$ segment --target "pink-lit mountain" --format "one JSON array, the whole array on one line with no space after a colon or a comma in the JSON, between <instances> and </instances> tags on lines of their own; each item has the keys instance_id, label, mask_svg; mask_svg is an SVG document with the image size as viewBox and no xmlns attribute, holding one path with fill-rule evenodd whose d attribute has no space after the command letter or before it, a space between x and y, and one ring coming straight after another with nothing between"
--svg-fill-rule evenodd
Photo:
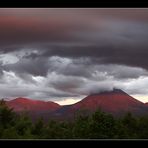
<instances>
[{"instance_id":1,"label":"pink-lit mountain","mask_svg":"<svg viewBox=\"0 0 148 148\"><path fill-rule=\"evenodd\" d=\"M48 101L50 102L47 102L39 100L34 100L26 98L17 98L15 99L10 101L6 101L8 102L6 103L9 107L14 109L14 111L18 111L17 112L25 110L30 111L37 111L35 112L42 111L53 111L59 108L60 106L59 104L52 102Z\"/></svg>"},{"instance_id":2,"label":"pink-lit mountain","mask_svg":"<svg viewBox=\"0 0 148 148\"><path fill-rule=\"evenodd\" d=\"M60 119L71 118L76 114L82 112L92 113L98 109L101 109L102 111L110 113L114 115L121 115L127 112L130 112L136 115L141 115L148 114L148 105L141 102L132 97L123 91L119 89L114 89L111 91L106 91L90 95L86 97L80 101L74 104L61 106L59 104L52 102L48 102L36 100L33 100L25 98L17 98L13 100L9 101L6 102L8 106L14 109L14 111L19 112L26 110L30 113L31 116L37 118L38 116L43 117L47 119L51 118Z\"/></svg>"},{"instance_id":3,"label":"pink-lit mountain","mask_svg":"<svg viewBox=\"0 0 148 148\"><path fill-rule=\"evenodd\" d=\"M27 98L23 98L19 97L21 98L17 98L13 100L7 101L6 100L6 105L7 103L8 107L13 108L13 109L16 113L20 113L25 112L30 116L32 120L35 120L41 117L42 117L46 120L50 119L49 118L49 114L52 112L53 112L61 107L60 105L51 101L45 102L45 101L29 99Z\"/></svg>"},{"instance_id":4,"label":"pink-lit mountain","mask_svg":"<svg viewBox=\"0 0 148 148\"><path fill-rule=\"evenodd\" d=\"M75 114L77 112L82 112L80 111L88 112L92 112L98 110L96 109L101 109L102 111L110 113L114 115L121 115L127 112L130 112L134 114L139 115L147 114L148 112L148 107L146 107L146 105L140 101L137 100L129 95L123 91L119 89L115 89L112 91L106 91L96 94L90 95L78 102L74 104L70 105L64 106L57 110L55 114L57 116L64 116L66 115L70 117L70 116Z\"/></svg>"}]
</instances>

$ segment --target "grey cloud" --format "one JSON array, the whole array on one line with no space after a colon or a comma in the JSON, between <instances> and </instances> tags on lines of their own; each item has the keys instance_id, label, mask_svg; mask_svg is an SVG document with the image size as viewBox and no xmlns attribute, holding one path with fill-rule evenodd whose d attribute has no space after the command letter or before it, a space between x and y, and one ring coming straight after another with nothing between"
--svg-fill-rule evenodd
<instances>
[{"instance_id":1,"label":"grey cloud","mask_svg":"<svg viewBox=\"0 0 148 148\"><path fill-rule=\"evenodd\" d=\"M1 51L6 52L11 52L14 50L22 50L21 46L24 47L35 47L38 49L38 53L33 53L29 56L32 58L36 58L37 56L44 57L57 56L73 58L85 57L89 57L96 60L99 64L102 63L106 63L119 64L140 67L148 69L147 62L147 50L148 46L147 41L148 35L147 22L142 19L132 20L124 18L128 17L127 12L139 14L138 18L145 16L144 18L148 17L148 13L146 10L83 10L85 11L80 10L77 13L73 10L68 12L75 12L76 17L74 17L72 22L70 21L66 21L66 13L62 14L63 19L60 18L60 11L57 11L56 17L54 20L55 10L53 13L49 14L53 10L47 11L46 9L45 14L50 16L46 21L43 15L33 19L29 17L27 22L26 16L22 18L13 16L12 19L3 17L1 20L2 31L1 35L5 35L0 37L1 41L1 47L4 43L4 48L1 49ZM117 11L121 12L121 14L116 15ZM20 46L15 49L11 47L16 47L14 46ZM82 15L81 17L78 16L79 12ZM16 24L18 25L15 29L13 28ZM89 14L90 11L90 15L86 16L84 14ZM129 14L131 16L136 19L133 15ZM26 13L28 13L24 10L21 10ZM36 9L34 14L37 13ZM89 16L93 16L94 13L94 18ZM89 21L90 18L93 21ZM104 16L110 16L108 17L103 17ZM69 18L72 13L70 13ZM38 11L41 13L41 10ZM68 10L64 11L67 12Z\"/></svg>"},{"instance_id":2,"label":"grey cloud","mask_svg":"<svg viewBox=\"0 0 148 148\"><path fill-rule=\"evenodd\" d=\"M32 79L32 75L31 74L23 73L16 73L16 76L20 77L21 79L25 81L25 83L29 85L30 84L36 84L36 81Z\"/></svg>"},{"instance_id":3,"label":"grey cloud","mask_svg":"<svg viewBox=\"0 0 148 148\"><path fill-rule=\"evenodd\" d=\"M121 24L120 23L119 26L123 26L118 29L116 29L118 26L115 28L108 26L109 28L110 29L104 32L103 31L94 32L89 32L78 38L83 39L87 38L85 42L83 43L88 42L92 42L92 45L82 46L73 46L69 47L65 46L57 46L57 45L50 47L43 52L41 56L46 56L57 55L59 56L75 58L80 57L89 57L99 63L114 64L120 64L138 67L142 67L143 68L148 69L147 63L147 59L148 51L147 53L148 43L147 45L148 32L147 25L141 25L135 26L131 24L128 25L128 22L125 26ZM89 34L91 33L94 37L93 37ZM98 34L96 35L94 36L94 34ZM113 31L111 30L114 29Z\"/></svg>"},{"instance_id":4,"label":"grey cloud","mask_svg":"<svg viewBox=\"0 0 148 148\"><path fill-rule=\"evenodd\" d=\"M39 93L37 92L36 98L37 97L38 98L39 97L43 99L47 98L45 99L50 100L52 101L55 100L59 100L60 98L73 97L79 97L79 94L72 93L68 92L60 91L61 90L58 90L54 91L47 91L45 92L43 91ZM40 97L39 95L40 93Z\"/></svg>"},{"instance_id":5,"label":"grey cloud","mask_svg":"<svg viewBox=\"0 0 148 148\"><path fill-rule=\"evenodd\" d=\"M75 92L76 92L79 94L88 96L87 95L95 94L103 91L108 91L113 90L114 86L114 82L112 81L107 80L100 82L91 81L87 80L88 83L86 84L82 87L75 90Z\"/></svg>"},{"instance_id":6,"label":"grey cloud","mask_svg":"<svg viewBox=\"0 0 148 148\"><path fill-rule=\"evenodd\" d=\"M120 80L121 79L135 79L140 77L141 76L147 76L148 74L148 72L144 69L136 67L133 67L121 65L111 64L107 64L109 65L98 65L94 66L94 70L96 70L96 75L98 71L99 73L99 71L104 73L104 75L106 74L107 76L111 76L115 78L116 79Z\"/></svg>"},{"instance_id":7,"label":"grey cloud","mask_svg":"<svg viewBox=\"0 0 148 148\"><path fill-rule=\"evenodd\" d=\"M148 73L148 65L147 61L148 53L148 44L147 40L148 36L148 10L109 10L104 9L96 10L47 10L10 10L6 9L5 11L0 9L0 54L4 54L16 55L20 61L13 63L0 64L1 86L2 95L10 96L21 95L36 98L63 97L85 95L105 90L110 90L114 87L118 87L131 93L144 93L148 92L146 83L144 81L141 77L147 77ZM40 82L34 80L32 76L40 76L45 80ZM9 82L15 89L10 90L6 95L8 85ZM15 74L14 78L6 74L4 70L8 72L14 72ZM29 88L23 90L24 86ZM133 81L138 84L137 86Z\"/></svg>"},{"instance_id":8,"label":"grey cloud","mask_svg":"<svg viewBox=\"0 0 148 148\"><path fill-rule=\"evenodd\" d=\"M48 63L47 59L46 59L41 58L32 60L28 59L20 59L17 63L4 65L3 68L4 70L9 71L13 71L17 73L26 73L39 76L46 76L46 75L48 71Z\"/></svg>"},{"instance_id":9,"label":"grey cloud","mask_svg":"<svg viewBox=\"0 0 148 148\"><path fill-rule=\"evenodd\" d=\"M2 51L7 52L14 50L13 43L18 43L17 46L20 46L20 45L28 47L34 46L38 48L39 53L34 53L29 56L33 58L40 56L46 57L52 56L75 57L88 57L102 59L98 61L104 63L123 64L133 66L137 66L142 67L147 69L147 50L148 46L147 42L148 34L147 24L145 21L148 16L147 10L109 10L103 9L105 10L69 10L70 14L66 14L67 10L58 10L50 11L46 10L46 17L44 18L42 15L34 19L31 19L31 17L24 17L24 20L19 18L15 19L6 19L2 20L1 27L8 27L8 29L1 29L7 32L1 33L1 41L5 44L7 48L1 49ZM65 18L72 18L69 16L75 14L72 22L68 21ZM14 21L18 22L18 29L14 30ZM40 14L42 10L35 10L34 13ZM7 42L10 41L8 40L12 41L11 47ZM47 20L45 19L49 14L50 17ZM133 14L139 14L134 18ZM52 15L57 17L54 20ZM60 14L64 19L59 18ZM118 11L121 13L119 18ZM22 25L24 21L24 30ZM26 40L25 44L21 42ZM28 14L24 9L23 12ZM85 13L90 15L84 16ZM29 20L27 25L26 19ZM15 50L20 50L20 48L16 47L18 48ZM12 25L9 25L9 20ZM131 15L130 19L125 19L130 17ZM90 18L93 21L89 21ZM79 42L82 45L78 45ZM63 11L65 13L60 13ZM20 10L18 12L22 11ZM16 41L13 40L16 39Z\"/></svg>"},{"instance_id":10,"label":"grey cloud","mask_svg":"<svg viewBox=\"0 0 148 148\"><path fill-rule=\"evenodd\" d=\"M7 98L12 97L25 97L31 95L33 92L33 90L29 89L21 88L17 88L13 87L15 88L10 88L7 86L7 88L6 88L2 86L0 86L0 97L3 98L7 97L5 98L9 97ZM9 88L9 90L7 89Z\"/></svg>"},{"instance_id":11,"label":"grey cloud","mask_svg":"<svg viewBox=\"0 0 148 148\"><path fill-rule=\"evenodd\" d=\"M73 76L89 78L99 78L98 80L106 79L106 76L111 76L117 79L122 79L137 78L143 75L144 76L148 75L148 72L144 69L136 67L132 67L128 66L113 64L99 64L95 61L91 61L91 59L89 58L76 58L74 59L57 57L52 59L55 59L53 60L49 59L50 63L50 70L48 71L54 71L58 74L61 74L69 76Z\"/></svg>"},{"instance_id":12,"label":"grey cloud","mask_svg":"<svg viewBox=\"0 0 148 148\"><path fill-rule=\"evenodd\" d=\"M50 80L50 85L56 89L61 90L65 92L74 92L74 89L79 88L80 88L80 87L85 85L85 80L84 82L83 78L78 77L68 76L57 75L57 78L56 79Z\"/></svg>"},{"instance_id":13,"label":"grey cloud","mask_svg":"<svg viewBox=\"0 0 148 148\"><path fill-rule=\"evenodd\" d=\"M0 61L0 79L3 74L3 63L4 62Z\"/></svg>"}]
</instances>

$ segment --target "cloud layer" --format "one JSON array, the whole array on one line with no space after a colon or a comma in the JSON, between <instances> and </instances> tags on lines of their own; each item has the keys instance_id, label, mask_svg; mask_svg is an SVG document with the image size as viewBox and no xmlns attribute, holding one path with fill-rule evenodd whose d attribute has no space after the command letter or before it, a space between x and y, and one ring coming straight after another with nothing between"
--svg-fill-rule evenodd
<instances>
[{"instance_id":1,"label":"cloud layer","mask_svg":"<svg viewBox=\"0 0 148 148\"><path fill-rule=\"evenodd\" d=\"M71 99L78 99L84 96L104 90L110 90L117 87L122 89L133 95L147 95L148 91L147 87L148 71L147 57L148 55L148 44L147 40L148 36L148 9L0 9L0 78L1 76L0 91L1 97L16 97L20 96L29 97L36 99L54 100L59 101L66 98Z\"/></svg>"}]
</instances>

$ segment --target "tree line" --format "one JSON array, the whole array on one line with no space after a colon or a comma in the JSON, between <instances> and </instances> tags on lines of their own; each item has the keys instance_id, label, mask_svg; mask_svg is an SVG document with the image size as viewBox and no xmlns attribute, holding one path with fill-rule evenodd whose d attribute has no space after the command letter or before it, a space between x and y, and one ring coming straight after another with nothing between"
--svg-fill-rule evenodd
<instances>
[{"instance_id":1,"label":"tree line","mask_svg":"<svg viewBox=\"0 0 148 148\"><path fill-rule=\"evenodd\" d=\"M30 119L30 118L26 113L18 114L16 113L5 104L4 100L0 101L0 139L147 139L148 137L148 116L142 116L140 117L134 116L130 113L127 113L123 116L119 118L115 118L110 114L103 112L99 110L90 115L78 115L74 120L70 121L60 121L50 120L49 118L49 121L45 123L43 119L41 118L34 122Z\"/></svg>"}]
</instances>

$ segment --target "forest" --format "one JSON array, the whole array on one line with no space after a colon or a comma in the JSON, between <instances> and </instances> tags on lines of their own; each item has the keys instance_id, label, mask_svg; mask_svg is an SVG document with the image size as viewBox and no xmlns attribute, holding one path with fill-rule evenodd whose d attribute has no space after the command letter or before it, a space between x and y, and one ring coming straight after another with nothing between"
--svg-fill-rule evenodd
<instances>
[{"instance_id":1,"label":"forest","mask_svg":"<svg viewBox=\"0 0 148 148\"><path fill-rule=\"evenodd\" d=\"M95 112L90 115L79 115L76 117L71 121L60 121L50 120L47 122L43 122L45 121L41 118L40 117L37 121L33 122L26 113L18 114L16 114L13 110L13 109L8 108L4 100L0 101L0 139L147 139L148 137L148 116L138 116L140 117L134 116L129 112L124 115L124 116L116 118L110 114L104 112L100 110L99 110Z\"/></svg>"}]
</instances>

